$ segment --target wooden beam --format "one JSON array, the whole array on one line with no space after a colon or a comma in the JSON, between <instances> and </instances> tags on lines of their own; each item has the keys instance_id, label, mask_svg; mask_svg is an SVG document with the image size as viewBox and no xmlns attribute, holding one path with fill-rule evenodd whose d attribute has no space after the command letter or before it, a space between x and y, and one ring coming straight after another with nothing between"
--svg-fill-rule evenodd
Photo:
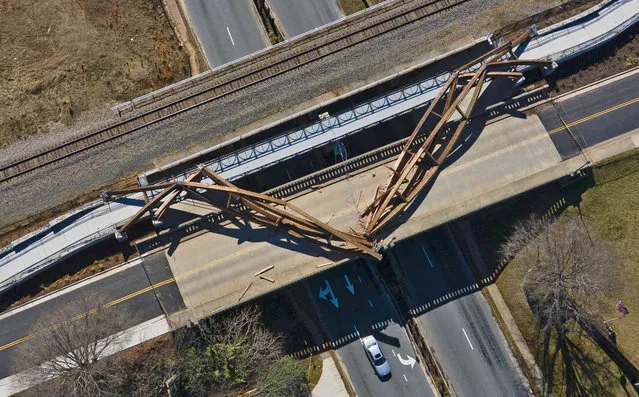
<instances>
[{"instance_id":1,"label":"wooden beam","mask_svg":"<svg viewBox=\"0 0 639 397\"><path fill-rule=\"evenodd\" d=\"M175 188L175 184L173 184L169 187L165 188L162 192L155 196L152 200L147 203L122 226L119 230L120 232L124 232L136 221L143 216L143 214L149 210L162 200L166 196Z\"/></svg>"},{"instance_id":2,"label":"wooden beam","mask_svg":"<svg viewBox=\"0 0 639 397\"><path fill-rule=\"evenodd\" d=\"M227 181L206 167L202 167L202 172L221 186L208 187L212 190L232 191L240 195L246 195L253 198L255 197L287 207L293 212L302 216L299 216L275 207L269 207L268 210L277 212L286 219L305 225L313 226L323 231L329 236L333 235L340 238L344 242L352 245L359 249L363 252L379 260L381 259L381 255L370 248L370 246L365 245L360 241L351 237L347 234L331 227L314 217L288 202L260 194L237 188L231 183ZM188 186L199 187L207 189L206 186L195 186L193 183ZM253 207L259 203L250 203Z\"/></svg>"},{"instance_id":3,"label":"wooden beam","mask_svg":"<svg viewBox=\"0 0 639 397\"><path fill-rule=\"evenodd\" d=\"M182 191L176 188L173 192L169 194L158 209L155 214L156 219L160 219L168 208L174 201L179 195ZM186 181L192 181L196 179L201 176L200 170L189 175L186 179Z\"/></svg>"},{"instance_id":4,"label":"wooden beam","mask_svg":"<svg viewBox=\"0 0 639 397\"><path fill-rule=\"evenodd\" d=\"M463 100L480 77L483 76L486 67L485 65L480 68L481 72L475 75L465 86L456 98L452 101L451 106L433 129L427 139L417 152L418 156L421 156L435 138L444 125L451 117L455 107ZM392 199L399 188L399 184L394 182L386 191L383 195L384 199L375 210L372 215L367 226L367 233L371 231L376 223L384 212ZM402 170L399 179L401 180L406 179L417 163L418 157L413 156Z\"/></svg>"}]
</instances>

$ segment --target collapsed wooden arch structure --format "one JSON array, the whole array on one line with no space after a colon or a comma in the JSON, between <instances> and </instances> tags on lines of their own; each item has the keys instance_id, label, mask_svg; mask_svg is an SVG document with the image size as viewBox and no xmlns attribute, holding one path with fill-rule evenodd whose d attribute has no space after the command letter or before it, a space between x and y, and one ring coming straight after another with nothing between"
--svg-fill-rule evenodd
<instances>
[{"instance_id":1,"label":"collapsed wooden arch structure","mask_svg":"<svg viewBox=\"0 0 639 397\"><path fill-rule=\"evenodd\" d=\"M392 168L388 181L384 186L378 186L375 197L361 215L365 228L361 233L352 228L347 232L338 230L321 221L287 201L239 188L204 166L181 182L164 183L102 193L105 202L115 197L137 192L160 191L118 230L124 233L147 212L153 211L154 219L160 219L169 207L183 196L206 203L231 216L272 228L295 238L309 241L330 250L334 250L381 259L378 249L377 234L391 223L433 180L456 145L473 112L478 99L488 79L503 78L523 80L522 67L535 66L554 69L556 65L550 61L518 59L513 49L532 37L532 31L528 31L511 42L507 42L453 71L417 124ZM424 126L433 121L435 126L429 130ZM426 136L420 145L416 142L419 136ZM213 183L201 183L206 177ZM453 133L449 130L454 122Z\"/></svg>"},{"instance_id":2,"label":"collapsed wooden arch structure","mask_svg":"<svg viewBox=\"0 0 639 397\"><path fill-rule=\"evenodd\" d=\"M102 196L108 201L116 197L138 192L160 191L119 229L121 233L126 231L147 212L155 209L153 215L156 220L165 215L167 209L183 195L197 201L205 203L228 215L278 230L295 238L312 242L330 249L348 252L358 252L379 260L382 256L373 249L373 244L360 233L354 231L344 232L336 229L321 221L287 201L239 188L226 180L208 168L200 165L198 171L190 175L183 182L166 183L108 192ZM214 183L202 183L203 176L208 178Z\"/></svg>"}]
</instances>

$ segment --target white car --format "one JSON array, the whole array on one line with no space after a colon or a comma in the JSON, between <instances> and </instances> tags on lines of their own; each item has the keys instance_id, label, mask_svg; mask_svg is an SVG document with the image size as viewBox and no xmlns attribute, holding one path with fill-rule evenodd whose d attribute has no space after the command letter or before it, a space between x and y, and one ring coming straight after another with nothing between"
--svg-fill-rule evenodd
<instances>
[{"instance_id":1,"label":"white car","mask_svg":"<svg viewBox=\"0 0 639 397\"><path fill-rule=\"evenodd\" d=\"M389 364L382 353L376 340L373 336L367 336L360 340L366 352L368 358L371 362L378 376L381 378L387 377L391 372Z\"/></svg>"}]
</instances>

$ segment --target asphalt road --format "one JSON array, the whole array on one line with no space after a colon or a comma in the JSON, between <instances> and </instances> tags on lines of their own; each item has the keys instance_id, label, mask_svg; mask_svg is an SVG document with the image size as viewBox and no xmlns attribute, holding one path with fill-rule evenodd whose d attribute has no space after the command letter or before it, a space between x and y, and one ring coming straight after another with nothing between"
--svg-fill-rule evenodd
<instances>
[{"instance_id":1,"label":"asphalt road","mask_svg":"<svg viewBox=\"0 0 639 397\"><path fill-rule=\"evenodd\" d=\"M144 261L145 271L142 264L137 264L122 271L96 281L83 288L60 294L54 298L23 310L7 313L0 316L0 379L15 373L11 370L14 354L21 344L10 347L5 347L10 343L28 335L41 314L59 305L69 304L80 293L98 294L106 298L109 302L125 297L131 296L117 304L117 308L125 311L129 318L123 329L128 328L163 314L163 309L158 302L155 295L157 293L164 307L169 313L183 309L184 304L175 283L170 283L156 289L136 294L139 291L149 286L149 278L153 284L173 277L164 254L148 256ZM27 340L21 343L29 343Z\"/></svg>"},{"instance_id":2,"label":"asphalt road","mask_svg":"<svg viewBox=\"0 0 639 397\"><path fill-rule=\"evenodd\" d=\"M491 313L490 307L479 290L469 264L460 250L448 227L444 226L394 246L392 251L403 274L404 282L409 294L411 311L419 322L431 348L458 396L522 396L529 395L527 383L516 365L503 335Z\"/></svg>"},{"instance_id":3,"label":"asphalt road","mask_svg":"<svg viewBox=\"0 0 639 397\"><path fill-rule=\"evenodd\" d=\"M300 306L314 317L316 322L323 324L323 328L335 345L335 350L345 366L356 393L360 396L434 396L424 372L410 343L405 330L401 324L396 309L390 298L366 264L358 261L325 272L304 281L306 294L301 294L297 288L295 298ZM391 379L382 380L377 377L366 355L359 339L369 335L374 335L391 367Z\"/></svg>"},{"instance_id":4,"label":"asphalt road","mask_svg":"<svg viewBox=\"0 0 639 397\"><path fill-rule=\"evenodd\" d=\"M338 5L336 0L267 0L268 4L275 15L279 27L287 38L291 38L344 17L344 15Z\"/></svg>"},{"instance_id":5,"label":"asphalt road","mask_svg":"<svg viewBox=\"0 0 639 397\"><path fill-rule=\"evenodd\" d=\"M184 4L192 27L209 63L213 67L225 64L229 62L262 49L269 45L259 17L253 7L252 0L185 0Z\"/></svg>"},{"instance_id":6,"label":"asphalt road","mask_svg":"<svg viewBox=\"0 0 639 397\"><path fill-rule=\"evenodd\" d=\"M580 149L589 147L632 130L638 127L636 116L639 112L639 72L632 75L579 95L556 101L554 107L550 106L541 111L539 115L544 127L548 130L553 141L564 160L578 154ZM569 126L566 130L564 123Z\"/></svg>"}]
</instances>

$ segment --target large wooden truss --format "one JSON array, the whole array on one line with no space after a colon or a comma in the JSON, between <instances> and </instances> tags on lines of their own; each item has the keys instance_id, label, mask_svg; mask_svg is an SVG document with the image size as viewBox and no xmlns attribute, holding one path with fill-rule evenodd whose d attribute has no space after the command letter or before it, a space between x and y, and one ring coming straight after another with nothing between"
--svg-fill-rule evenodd
<instances>
[{"instance_id":1,"label":"large wooden truss","mask_svg":"<svg viewBox=\"0 0 639 397\"><path fill-rule=\"evenodd\" d=\"M454 71L433 100L418 123L393 166L387 183L376 190L376 195L361 215L365 225L365 233L359 233L352 229L348 232L337 230L286 201L239 188L202 165L184 181L152 185L130 189L106 192L103 198L107 199L136 192L159 191L154 197L118 230L123 233L147 212L151 212L156 220L162 218L169 207L184 195L207 204L228 215L278 230L298 239L306 240L329 249L381 259L381 255L374 249L377 233L406 208L433 179L455 147L472 114L478 99L487 80L498 78L522 79L522 73L518 68L525 66L536 66L547 67L551 61L518 59L513 50L516 46L530 38L531 33L527 32L516 39L497 47ZM205 176L213 183L201 183Z\"/></svg>"},{"instance_id":2,"label":"large wooden truss","mask_svg":"<svg viewBox=\"0 0 639 397\"><path fill-rule=\"evenodd\" d=\"M487 79L503 77L521 79L523 74L516 69L521 66L548 66L551 61L518 59L513 51L516 46L530 38L531 33L527 32L516 39L492 50L480 57L457 69L450 77L429 106L415 128L393 166L388 182L382 187L378 187L374 198L361 215L366 224L366 236L373 236L406 208L429 183L438 172L442 164L454 148L463 130L468 123L483 87ZM427 121L436 124L428 133L422 144L416 144L416 138L424 133L423 129ZM461 117L451 131L447 128L456 113ZM464 105L467 98L471 99Z\"/></svg>"},{"instance_id":3,"label":"large wooden truss","mask_svg":"<svg viewBox=\"0 0 639 397\"><path fill-rule=\"evenodd\" d=\"M235 186L204 166L200 166L199 171L192 174L184 181L172 183L165 183L114 191L105 192L103 197L108 199L137 192L160 191L119 229L121 233L125 232L147 212L154 210L154 217L159 220L166 211L184 193L191 198L205 203L230 216L275 229L298 239L309 241L329 249L369 256L379 260L382 256L373 249L373 245L361 234L353 231L343 232L332 227L286 201L263 194L252 192ZM201 183L202 177L207 177L214 183Z\"/></svg>"}]
</instances>

